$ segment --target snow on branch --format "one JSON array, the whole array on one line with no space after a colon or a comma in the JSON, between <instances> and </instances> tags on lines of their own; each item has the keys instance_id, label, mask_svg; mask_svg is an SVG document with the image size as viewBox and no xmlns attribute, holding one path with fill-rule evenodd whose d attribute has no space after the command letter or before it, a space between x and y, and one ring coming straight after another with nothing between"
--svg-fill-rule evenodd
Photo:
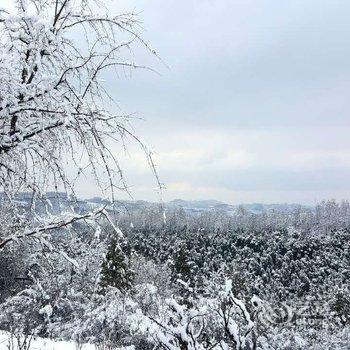
<instances>
[{"instance_id":1,"label":"snow on branch","mask_svg":"<svg viewBox=\"0 0 350 350\"><path fill-rule=\"evenodd\" d=\"M34 205L37 200L45 200L45 191L62 189L71 196L75 196L75 184L80 177L91 175L103 194L114 202L117 190L129 191L115 148L117 142L123 151L128 140L139 144L154 174L158 187L161 187L151 152L130 126L131 117L127 115L117 115L110 110L111 98L103 86L102 71L116 69L129 70L149 68L134 62L131 51L137 44L153 55L157 54L141 37L138 16L134 13L123 13L113 16L96 1L42 0L23 1L16 0L16 12L0 10L0 188L14 204L18 192L25 191L32 194ZM70 221L63 218L57 222L38 227L40 233ZM77 177L68 176L67 163L70 169ZM21 237L34 235L29 229ZM79 220L79 216L75 216L74 221Z\"/></svg>"},{"instance_id":2,"label":"snow on branch","mask_svg":"<svg viewBox=\"0 0 350 350\"><path fill-rule=\"evenodd\" d=\"M105 215L105 208L103 208L95 211L80 215L71 214L71 213L64 215L60 215L56 217L50 222L43 225L40 225L31 229L29 228L25 229L23 232L15 234L3 239L0 243L0 249L4 247L7 243L18 241L22 239L38 235L43 232L47 233L54 230L65 228L79 221L83 220L94 219L96 220L97 218Z\"/></svg>"},{"instance_id":3,"label":"snow on branch","mask_svg":"<svg viewBox=\"0 0 350 350\"><path fill-rule=\"evenodd\" d=\"M144 321L153 341L157 343L163 348L169 350L225 350L229 349L244 350L257 348L257 338L256 333L257 329L255 321L257 315L257 311L254 305L255 297L251 302L253 309L249 312L245 303L233 295L232 290L232 282L228 280L223 289L219 290L216 297L208 298L202 297L197 300L194 297L190 306L179 304L175 299L167 299L164 317L156 319L152 316L148 316Z\"/></svg>"}]
</instances>

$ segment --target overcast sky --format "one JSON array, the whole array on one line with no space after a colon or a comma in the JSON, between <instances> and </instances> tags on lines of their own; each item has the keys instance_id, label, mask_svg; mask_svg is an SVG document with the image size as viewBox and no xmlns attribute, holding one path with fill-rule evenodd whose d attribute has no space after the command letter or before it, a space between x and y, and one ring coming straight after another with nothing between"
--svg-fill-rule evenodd
<instances>
[{"instance_id":1,"label":"overcast sky","mask_svg":"<svg viewBox=\"0 0 350 350\"><path fill-rule=\"evenodd\" d=\"M137 130L156 152L159 174L168 189L163 193L166 200L177 198L222 200L231 203L256 202L289 202L312 203L326 198L346 199L350 197L350 42L350 1L320 0L310 1L188 0L114 1L113 10L132 9L140 10L146 37L169 67L141 55L135 59L152 63L161 75L138 71L131 78L109 79L108 83L123 110L137 113L146 120L137 124ZM155 199L154 183L140 155L135 153L129 163L129 178L135 198Z\"/></svg>"}]
</instances>

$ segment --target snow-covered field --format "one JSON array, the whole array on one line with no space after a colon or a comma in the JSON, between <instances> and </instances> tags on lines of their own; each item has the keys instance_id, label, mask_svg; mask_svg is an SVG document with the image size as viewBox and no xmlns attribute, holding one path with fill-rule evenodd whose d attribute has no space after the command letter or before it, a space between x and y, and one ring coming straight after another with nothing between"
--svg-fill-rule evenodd
<instances>
[{"instance_id":1,"label":"snow-covered field","mask_svg":"<svg viewBox=\"0 0 350 350\"><path fill-rule=\"evenodd\" d=\"M56 341L48 339L36 337L31 340L29 349L32 350L75 350L79 349L80 350L96 350L95 345L89 344L77 344L73 342L60 341ZM0 331L0 350L29 350L25 347L18 347L16 337L11 337L11 333ZM133 346L129 347L119 348L115 350L134 350Z\"/></svg>"}]
</instances>

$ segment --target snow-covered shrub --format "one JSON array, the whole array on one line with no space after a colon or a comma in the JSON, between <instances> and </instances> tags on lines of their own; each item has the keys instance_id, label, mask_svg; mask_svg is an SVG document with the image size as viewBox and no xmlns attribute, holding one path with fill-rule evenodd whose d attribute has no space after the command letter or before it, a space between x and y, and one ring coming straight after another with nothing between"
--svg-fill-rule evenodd
<instances>
[{"instance_id":1,"label":"snow-covered shrub","mask_svg":"<svg viewBox=\"0 0 350 350\"><path fill-rule=\"evenodd\" d=\"M122 292L114 288L110 288L104 295L96 295L84 306L84 314L74 320L71 325L72 334L72 338L78 342L90 342L95 344L126 345L131 345L133 342L133 336L137 334L139 318L137 314L141 314L137 304L128 296Z\"/></svg>"},{"instance_id":2,"label":"snow-covered shrub","mask_svg":"<svg viewBox=\"0 0 350 350\"><path fill-rule=\"evenodd\" d=\"M188 306L177 302L174 298L167 299L165 303L165 307L157 317L152 316L148 316L148 322L146 328L149 333L152 340L164 349L177 350L188 350L227 349L246 350L256 348L259 340L257 334L258 330L256 322L260 304L260 300L256 297L252 299L250 312L246 307L245 303L235 297L232 293L232 281L228 280L224 288L217 288L217 292L215 296L205 298L201 298L193 302L192 306Z\"/></svg>"}]
</instances>

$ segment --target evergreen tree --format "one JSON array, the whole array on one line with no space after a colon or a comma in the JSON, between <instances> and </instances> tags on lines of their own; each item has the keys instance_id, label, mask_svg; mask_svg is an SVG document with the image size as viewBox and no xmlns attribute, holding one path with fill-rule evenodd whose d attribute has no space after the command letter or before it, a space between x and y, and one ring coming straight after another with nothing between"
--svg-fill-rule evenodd
<instances>
[{"instance_id":1,"label":"evergreen tree","mask_svg":"<svg viewBox=\"0 0 350 350\"><path fill-rule=\"evenodd\" d=\"M121 244L115 240L112 241L107 252L106 257L102 265L101 278L100 285L102 288L102 290L109 286L117 288L122 291L130 290L132 287L135 273L130 266L130 260L131 252L126 241Z\"/></svg>"}]
</instances>

